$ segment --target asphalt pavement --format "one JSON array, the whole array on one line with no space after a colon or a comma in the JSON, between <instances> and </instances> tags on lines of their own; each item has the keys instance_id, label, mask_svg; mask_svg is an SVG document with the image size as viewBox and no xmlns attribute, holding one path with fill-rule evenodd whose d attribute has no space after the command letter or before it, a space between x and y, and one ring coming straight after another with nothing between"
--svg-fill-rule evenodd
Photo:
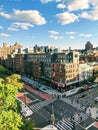
<instances>
[{"instance_id":1,"label":"asphalt pavement","mask_svg":"<svg viewBox=\"0 0 98 130\"><path fill-rule=\"evenodd\" d=\"M29 108L33 111L33 115L29 117L33 120L35 121L35 127L39 127L41 128L46 126L47 125L52 124L51 117L51 116L53 113L55 118L54 123L54 124L58 129L59 130L82 130L84 129L95 121L95 119L91 117L92 116L85 112L88 107L93 107L94 103L94 99L97 95L98 97L98 88L96 87L97 88L90 89L90 91L81 92L83 93L81 94L85 94L87 95L81 98L78 98L81 93L75 94L75 95L69 97L61 98L56 97L51 99L46 100L41 97L37 94L29 91L26 89L24 90L28 92L27 97L31 99L29 100L33 100L32 101L29 105L28 103Z\"/></svg>"}]
</instances>

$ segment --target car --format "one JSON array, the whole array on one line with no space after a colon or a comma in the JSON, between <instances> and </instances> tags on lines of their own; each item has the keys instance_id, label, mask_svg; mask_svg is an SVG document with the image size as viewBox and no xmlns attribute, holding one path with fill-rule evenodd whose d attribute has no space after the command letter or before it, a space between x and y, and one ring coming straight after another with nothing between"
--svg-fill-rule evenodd
<instances>
[{"instance_id":1,"label":"car","mask_svg":"<svg viewBox=\"0 0 98 130\"><path fill-rule=\"evenodd\" d=\"M77 97L82 98L86 96L86 94L81 94Z\"/></svg>"},{"instance_id":2,"label":"car","mask_svg":"<svg viewBox=\"0 0 98 130\"><path fill-rule=\"evenodd\" d=\"M84 88L82 88L78 90L78 93L81 93L85 91Z\"/></svg>"},{"instance_id":3,"label":"car","mask_svg":"<svg viewBox=\"0 0 98 130\"><path fill-rule=\"evenodd\" d=\"M86 85L84 88L85 91L89 90L89 86Z\"/></svg>"},{"instance_id":4,"label":"car","mask_svg":"<svg viewBox=\"0 0 98 130\"><path fill-rule=\"evenodd\" d=\"M96 119L98 122L98 109L96 112Z\"/></svg>"},{"instance_id":5,"label":"car","mask_svg":"<svg viewBox=\"0 0 98 130\"><path fill-rule=\"evenodd\" d=\"M94 101L97 102L98 102L98 97L95 97Z\"/></svg>"}]
</instances>

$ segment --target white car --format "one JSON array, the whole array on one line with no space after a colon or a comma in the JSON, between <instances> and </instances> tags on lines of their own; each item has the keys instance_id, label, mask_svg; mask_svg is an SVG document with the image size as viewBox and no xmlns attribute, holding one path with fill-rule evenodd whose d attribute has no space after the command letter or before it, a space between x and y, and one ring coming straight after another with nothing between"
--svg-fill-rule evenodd
<instances>
[{"instance_id":1,"label":"white car","mask_svg":"<svg viewBox=\"0 0 98 130\"><path fill-rule=\"evenodd\" d=\"M98 97L95 97L94 101L97 102L98 102Z\"/></svg>"},{"instance_id":2,"label":"white car","mask_svg":"<svg viewBox=\"0 0 98 130\"><path fill-rule=\"evenodd\" d=\"M27 117L32 115L33 113L33 111L27 106L23 103L22 104L22 108L21 112L23 116Z\"/></svg>"}]
</instances>

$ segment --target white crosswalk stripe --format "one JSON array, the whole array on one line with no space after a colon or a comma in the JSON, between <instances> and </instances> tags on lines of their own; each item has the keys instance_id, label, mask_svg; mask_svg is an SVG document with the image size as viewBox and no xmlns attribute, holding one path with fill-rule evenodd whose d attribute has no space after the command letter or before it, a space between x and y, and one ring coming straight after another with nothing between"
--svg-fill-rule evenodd
<instances>
[{"instance_id":1,"label":"white crosswalk stripe","mask_svg":"<svg viewBox=\"0 0 98 130\"><path fill-rule=\"evenodd\" d=\"M82 105L78 103L74 101L73 100L73 104L70 99L64 98L62 98L62 102L63 101L72 106L76 108L80 111L86 110L84 109L86 108L84 105L80 106ZM87 105L88 105L88 104L87 103Z\"/></svg>"},{"instance_id":2,"label":"white crosswalk stripe","mask_svg":"<svg viewBox=\"0 0 98 130\"><path fill-rule=\"evenodd\" d=\"M77 125L86 120L88 117L87 115L81 112L82 113L76 113L71 117L73 118L65 118L67 119L63 118L63 119L58 121L55 125L56 126L58 130L73 130L74 126L73 122L74 123L76 124L74 125Z\"/></svg>"},{"instance_id":3,"label":"white crosswalk stripe","mask_svg":"<svg viewBox=\"0 0 98 130\"><path fill-rule=\"evenodd\" d=\"M73 128L73 124L71 123L69 119L63 119L63 121L67 123L71 128Z\"/></svg>"},{"instance_id":4,"label":"white crosswalk stripe","mask_svg":"<svg viewBox=\"0 0 98 130\"><path fill-rule=\"evenodd\" d=\"M48 105L48 104L52 103L57 99L53 98L55 99L46 100L33 105L31 105L29 106L32 111L35 112L37 111L43 107Z\"/></svg>"},{"instance_id":5,"label":"white crosswalk stripe","mask_svg":"<svg viewBox=\"0 0 98 130\"><path fill-rule=\"evenodd\" d=\"M73 126L73 124L67 119L63 119L59 121L54 125L56 126L58 130L72 130Z\"/></svg>"}]
</instances>

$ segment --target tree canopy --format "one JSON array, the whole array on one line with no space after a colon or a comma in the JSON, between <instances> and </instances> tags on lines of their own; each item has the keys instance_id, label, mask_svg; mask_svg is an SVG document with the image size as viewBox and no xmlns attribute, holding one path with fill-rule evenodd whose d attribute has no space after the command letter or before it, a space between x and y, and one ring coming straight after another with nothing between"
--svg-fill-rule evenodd
<instances>
[{"instance_id":1,"label":"tree canopy","mask_svg":"<svg viewBox=\"0 0 98 130\"><path fill-rule=\"evenodd\" d=\"M33 130L35 124L34 121L30 120L23 120L24 125L22 126L22 130Z\"/></svg>"},{"instance_id":2,"label":"tree canopy","mask_svg":"<svg viewBox=\"0 0 98 130\"><path fill-rule=\"evenodd\" d=\"M1 79L0 80L0 111L10 109L10 108L15 109L16 107L16 95L18 91L18 89L13 87L13 86L9 84L5 84L3 81L5 80Z\"/></svg>"},{"instance_id":3,"label":"tree canopy","mask_svg":"<svg viewBox=\"0 0 98 130\"><path fill-rule=\"evenodd\" d=\"M21 117L15 112L17 107L16 99L16 95L18 91L18 89L12 85L10 84L6 84L4 80L0 78L0 130L19 130L22 125L23 125Z\"/></svg>"},{"instance_id":4,"label":"tree canopy","mask_svg":"<svg viewBox=\"0 0 98 130\"><path fill-rule=\"evenodd\" d=\"M15 112L11 110L9 111L2 111L2 113L0 115L0 130L20 130L20 127L23 125L22 120L19 115Z\"/></svg>"},{"instance_id":5,"label":"tree canopy","mask_svg":"<svg viewBox=\"0 0 98 130\"><path fill-rule=\"evenodd\" d=\"M4 67L5 66L0 65L0 77L4 78L5 77L9 75L11 75L11 71Z\"/></svg>"},{"instance_id":6,"label":"tree canopy","mask_svg":"<svg viewBox=\"0 0 98 130\"><path fill-rule=\"evenodd\" d=\"M18 88L18 90L22 89L24 84L23 83L21 80L21 76L17 74L12 74L14 75L8 76L5 80L6 84L10 84L17 88Z\"/></svg>"},{"instance_id":7,"label":"tree canopy","mask_svg":"<svg viewBox=\"0 0 98 130\"><path fill-rule=\"evenodd\" d=\"M0 78L0 130L33 130L34 126L34 121L28 121L21 119L20 115L16 113L20 112L17 110L20 110L20 103L16 100L16 96L20 88L21 89L23 87L23 83L21 81L21 77L19 75L15 74L14 74L10 76L5 79Z\"/></svg>"}]
</instances>

